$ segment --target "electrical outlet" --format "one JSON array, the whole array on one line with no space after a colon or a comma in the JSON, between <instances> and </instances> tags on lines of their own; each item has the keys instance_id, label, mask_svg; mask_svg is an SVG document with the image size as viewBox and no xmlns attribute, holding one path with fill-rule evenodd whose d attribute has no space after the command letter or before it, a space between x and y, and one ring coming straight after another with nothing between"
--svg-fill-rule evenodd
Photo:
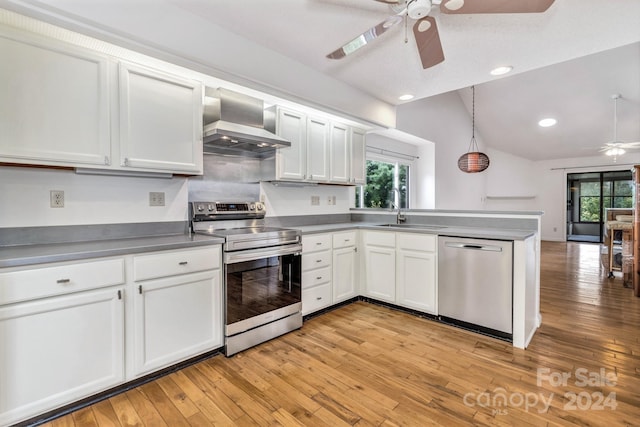
<instances>
[{"instance_id":1,"label":"electrical outlet","mask_svg":"<svg viewBox=\"0 0 640 427\"><path fill-rule=\"evenodd\" d=\"M328 199L328 205L335 205L336 203L336 197L335 195L333 196L329 196Z\"/></svg>"},{"instance_id":2,"label":"electrical outlet","mask_svg":"<svg viewBox=\"0 0 640 427\"><path fill-rule=\"evenodd\" d=\"M318 196L311 196L311 205L315 206L320 205L320 197Z\"/></svg>"},{"instance_id":3,"label":"electrical outlet","mask_svg":"<svg viewBox=\"0 0 640 427\"><path fill-rule=\"evenodd\" d=\"M165 206L165 193L163 192L149 192L149 206Z\"/></svg>"},{"instance_id":4,"label":"electrical outlet","mask_svg":"<svg viewBox=\"0 0 640 427\"><path fill-rule=\"evenodd\" d=\"M50 193L50 207L53 208L63 208L64 206L64 191L58 190L51 190Z\"/></svg>"}]
</instances>

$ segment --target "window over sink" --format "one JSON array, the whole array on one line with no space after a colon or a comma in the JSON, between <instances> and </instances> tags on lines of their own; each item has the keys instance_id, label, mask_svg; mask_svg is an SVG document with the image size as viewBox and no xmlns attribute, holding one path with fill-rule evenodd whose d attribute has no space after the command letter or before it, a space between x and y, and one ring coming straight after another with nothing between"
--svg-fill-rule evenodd
<instances>
[{"instance_id":1,"label":"window over sink","mask_svg":"<svg viewBox=\"0 0 640 427\"><path fill-rule=\"evenodd\" d=\"M355 206L361 208L389 208L398 206L403 209L408 209L410 206L409 200L410 176L410 161L396 159L391 157L371 153L367 153L366 168L366 184L356 187L355 196Z\"/></svg>"}]
</instances>

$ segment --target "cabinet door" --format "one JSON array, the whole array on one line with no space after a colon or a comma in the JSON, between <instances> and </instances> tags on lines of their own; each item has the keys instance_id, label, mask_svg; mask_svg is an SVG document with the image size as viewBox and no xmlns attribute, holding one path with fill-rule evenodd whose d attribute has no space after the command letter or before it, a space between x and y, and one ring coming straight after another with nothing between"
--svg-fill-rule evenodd
<instances>
[{"instance_id":1,"label":"cabinet door","mask_svg":"<svg viewBox=\"0 0 640 427\"><path fill-rule=\"evenodd\" d=\"M350 182L354 184L361 185L366 184L366 150L365 131L355 128L351 128L350 135Z\"/></svg>"},{"instance_id":2,"label":"cabinet door","mask_svg":"<svg viewBox=\"0 0 640 427\"><path fill-rule=\"evenodd\" d=\"M222 346L222 298L220 269L203 272L135 283L134 312L135 322L134 329L134 375L142 375L196 355Z\"/></svg>"},{"instance_id":3,"label":"cabinet door","mask_svg":"<svg viewBox=\"0 0 640 427\"><path fill-rule=\"evenodd\" d=\"M349 128L345 125L335 123L331 124L330 139L330 154L331 172L330 181L337 183L348 183L349 181L350 166L349 143Z\"/></svg>"},{"instance_id":4,"label":"cabinet door","mask_svg":"<svg viewBox=\"0 0 640 427\"><path fill-rule=\"evenodd\" d=\"M403 306L432 314L437 314L436 305L437 298L436 291L436 253L402 249L397 249L397 303Z\"/></svg>"},{"instance_id":5,"label":"cabinet door","mask_svg":"<svg viewBox=\"0 0 640 427\"><path fill-rule=\"evenodd\" d=\"M333 302L335 303L349 299L358 295L357 280L356 274L357 268L356 247L349 247L340 249L333 250Z\"/></svg>"},{"instance_id":6,"label":"cabinet door","mask_svg":"<svg viewBox=\"0 0 640 427\"><path fill-rule=\"evenodd\" d=\"M106 58L60 42L51 41L46 43L3 28L0 32L0 79L2 86L0 101L0 160L8 162L53 165L104 165L110 163L109 91L108 62Z\"/></svg>"},{"instance_id":7,"label":"cabinet door","mask_svg":"<svg viewBox=\"0 0 640 427\"><path fill-rule=\"evenodd\" d=\"M202 133L203 121L202 116L203 88L201 83L172 76L129 63L120 63L120 146L121 166L138 169L201 174L203 169Z\"/></svg>"},{"instance_id":8,"label":"cabinet door","mask_svg":"<svg viewBox=\"0 0 640 427\"><path fill-rule=\"evenodd\" d=\"M77 293L0 307L0 335L1 339L0 368L0 425L8 425L112 387L124 381L124 307L121 288L110 288Z\"/></svg>"},{"instance_id":9,"label":"cabinet door","mask_svg":"<svg viewBox=\"0 0 640 427\"><path fill-rule=\"evenodd\" d=\"M396 274L395 249L391 248L367 245L365 248L366 282L365 288L367 296L377 299L389 302L395 302L395 286Z\"/></svg>"},{"instance_id":10,"label":"cabinet door","mask_svg":"<svg viewBox=\"0 0 640 427\"><path fill-rule=\"evenodd\" d=\"M329 162L329 123L325 121L313 118L307 119L307 178L312 181L325 182L329 180L330 167Z\"/></svg>"},{"instance_id":11,"label":"cabinet door","mask_svg":"<svg viewBox=\"0 0 640 427\"><path fill-rule=\"evenodd\" d=\"M291 146L289 147L278 149L276 153L276 178L286 180L302 180L306 179L306 116L300 113L295 112L283 109L278 109L276 121L277 122L276 129L278 135L291 142Z\"/></svg>"}]
</instances>

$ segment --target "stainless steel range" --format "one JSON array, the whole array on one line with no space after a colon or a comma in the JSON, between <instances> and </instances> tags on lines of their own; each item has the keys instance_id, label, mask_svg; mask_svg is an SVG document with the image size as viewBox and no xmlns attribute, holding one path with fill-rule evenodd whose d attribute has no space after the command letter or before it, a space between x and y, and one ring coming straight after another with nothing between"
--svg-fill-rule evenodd
<instances>
[{"instance_id":1,"label":"stainless steel range","mask_svg":"<svg viewBox=\"0 0 640 427\"><path fill-rule=\"evenodd\" d=\"M229 356L248 348L298 328L302 327L301 302L301 239L299 230L264 226L265 206L259 202L228 203L224 202L192 202L190 206L192 229L195 233L212 235L226 239L223 248L225 312L225 355Z\"/></svg>"}]
</instances>

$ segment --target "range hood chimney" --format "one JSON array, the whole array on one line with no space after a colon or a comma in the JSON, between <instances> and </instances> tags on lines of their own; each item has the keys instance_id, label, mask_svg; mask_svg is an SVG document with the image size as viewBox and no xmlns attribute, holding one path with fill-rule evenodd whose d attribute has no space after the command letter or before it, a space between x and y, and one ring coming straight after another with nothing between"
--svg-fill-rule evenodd
<instances>
[{"instance_id":1,"label":"range hood chimney","mask_svg":"<svg viewBox=\"0 0 640 427\"><path fill-rule=\"evenodd\" d=\"M276 148L289 147L291 143L264 128L264 104L262 100L222 88L205 88L203 141L204 145L204 152L217 154L236 155L263 158L272 154Z\"/></svg>"}]
</instances>

